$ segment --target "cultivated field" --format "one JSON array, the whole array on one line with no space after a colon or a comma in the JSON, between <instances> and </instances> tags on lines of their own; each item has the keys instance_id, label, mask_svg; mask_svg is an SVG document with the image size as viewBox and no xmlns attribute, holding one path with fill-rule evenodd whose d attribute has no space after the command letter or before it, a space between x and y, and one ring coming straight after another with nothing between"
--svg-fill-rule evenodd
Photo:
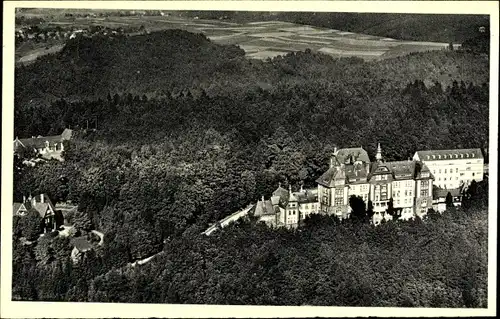
<instances>
[{"instance_id":1,"label":"cultivated field","mask_svg":"<svg viewBox=\"0 0 500 319\"><path fill-rule=\"evenodd\" d=\"M202 33L216 43L239 45L247 54L249 58L263 59L270 58L293 51L302 51L308 48L312 50L338 57L359 57L367 60L388 58L415 52L431 50L441 50L447 47L448 43L404 41L361 34L278 21L274 21L243 23L235 23L218 20L210 20L194 19L168 15L162 16L154 16L68 17L55 12L51 15L42 17L47 21L39 27L59 25L63 28L82 29L94 25L108 26L114 28L126 26L144 26L148 32L169 29L181 29L197 33ZM31 50L16 48L16 55L17 61L28 61L41 54L52 52L60 48L60 44L52 44L48 50L38 48Z\"/></svg>"}]
</instances>

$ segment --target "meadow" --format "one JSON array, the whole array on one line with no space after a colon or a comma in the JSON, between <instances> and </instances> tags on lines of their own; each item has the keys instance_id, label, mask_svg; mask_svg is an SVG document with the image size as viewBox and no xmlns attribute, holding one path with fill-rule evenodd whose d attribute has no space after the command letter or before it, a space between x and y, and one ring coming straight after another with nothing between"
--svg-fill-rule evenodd
<instances>
[{"instance_id":1,"label":"meadow","mask_svg":"<svg viewBox=\"0 0 500 319\"><path fill-rule=\"evenodd\" d=\"M325 28L279 21L245 22L238 23L221 20L212 20L182 17L169 15L161 16L117 16L99 17L89 16L85 17L67 16L58 14L43 17L45 21L40 24L39 28L59 26L65 29L77 30L99 25L112 28L127 27L144 27L147 32L171 29L180 29L195 33L202 33L217 44L232 44L240 46L246 53L247 57L257 59L265 59L287 54L288 52L310 50L324 53L337 57L358 57L368 60L390 58L416 52L447 49L449 43L409 41L400 40ZM49 49L37 47L31 50L26 48L16 48L16 61L29 61L41 54L53 52L60 49L61 43L50 45Z\"/></svg>"}]
</instances>

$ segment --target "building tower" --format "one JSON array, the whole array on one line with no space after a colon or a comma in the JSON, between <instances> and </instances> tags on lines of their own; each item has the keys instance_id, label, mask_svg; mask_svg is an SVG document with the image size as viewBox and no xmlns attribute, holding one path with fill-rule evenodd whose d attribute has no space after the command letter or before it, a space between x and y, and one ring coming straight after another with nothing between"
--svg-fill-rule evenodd
<instances>
[{"instance_id":1,"label":"building tower","mask_svg":"<svg viewBox=\"0 0 500 319\"><path fill-rule=\"evenodd\" d=\"M377 149L376 158L377 162L381 162L382 160L382 152L381 147L379 142L378 145Z\"/></svg>"}]
</instances>

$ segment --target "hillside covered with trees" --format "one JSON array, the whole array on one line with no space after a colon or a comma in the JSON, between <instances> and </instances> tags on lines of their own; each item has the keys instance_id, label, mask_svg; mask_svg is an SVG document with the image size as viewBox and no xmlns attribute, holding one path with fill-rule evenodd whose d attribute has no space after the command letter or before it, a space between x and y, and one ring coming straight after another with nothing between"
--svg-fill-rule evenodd
<instances>
[{"instance_id":1,"label":"hillside covered with trees","mask_svg":"<svg viewBox=\"0 0 500 319\"><path fill-rule=\"evenodd\" d=\"M307 227L298 231L272 230L246 222L209 238L198 235L210 224L272 192L281 181L297 189L302 182L308 188L327 167L333 147L362 146L373 156L377 142L382 144L385 160L405 160L420 149L484 147L488 144L489 58L476 52L452 51L421 53L369 63L358 59L337 59L308 51L295 53L268 61L246 60L240 48L215 45L204 37L177 30L131 37L73 39L61 53L44 57L31 65L16 68L15 135L20 137L59 134L65 127L81 128L65 147L64 162L50 161L30 168L17 161L14 173L14 201L20 201L23 195L45 193L55 202L71 201L79 205L77 219L87 230L98 229L105 234L105 245L86 255L82 266L73 267L69 259L69 243L60 238L27 246L14 241L14 294L18 299L43 300L284 304L485 307L487 209L483 199L466 209L431 217L429 221L395 222L376 228L368 225L340 224L328 218L311 218ZM129 263L160 252L165 252L145 267L118 271ZM35 222L16 225L15 238L32 236Z\"/></svg>"}]
</instances>

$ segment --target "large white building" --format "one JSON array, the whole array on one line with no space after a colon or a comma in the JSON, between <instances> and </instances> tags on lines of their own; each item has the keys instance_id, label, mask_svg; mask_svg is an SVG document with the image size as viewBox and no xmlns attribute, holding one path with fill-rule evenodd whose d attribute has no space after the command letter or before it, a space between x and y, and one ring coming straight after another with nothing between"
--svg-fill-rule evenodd
<instances>
[{"instance_id":1,"label":"large white building","mask_svg":"<svg viewBox=\"0 0 500 319\"><path fill-rule=\"evenodd\" d=\"M468 185L473 180L478 182L483 180L484 170L484 158L480 149L458 149L454 150L439 150L417 151L412 159L417 161L421 161L428 166L435 178L434 182L436 186L445 189L459 189L463 184Z\"/></svg>"},{"instance_id":2,"label":"large white building","mask_svg":"<svg viewBox=\"0 0 500 319\"><path fill-rule=\"evenodd\" d=\"M376 156L376 162L371 163L365 150L361 148L342 149L334 153L331 161L330 168L317 180L318 186L318 196L321 212L328 214L333 214L341 218L347 218L350 213L349 198L354 195L362 198L367 206L370 201L373 206L373 211L378 215L384 215L388 208L391 198L395 209L401 211L401 218L408 219L417 216L423 217L432 206L433 177L426 165L418 161L409 161L387 162L383 161L382 152L379 144Z\"/></svg>"}]
</instances>

